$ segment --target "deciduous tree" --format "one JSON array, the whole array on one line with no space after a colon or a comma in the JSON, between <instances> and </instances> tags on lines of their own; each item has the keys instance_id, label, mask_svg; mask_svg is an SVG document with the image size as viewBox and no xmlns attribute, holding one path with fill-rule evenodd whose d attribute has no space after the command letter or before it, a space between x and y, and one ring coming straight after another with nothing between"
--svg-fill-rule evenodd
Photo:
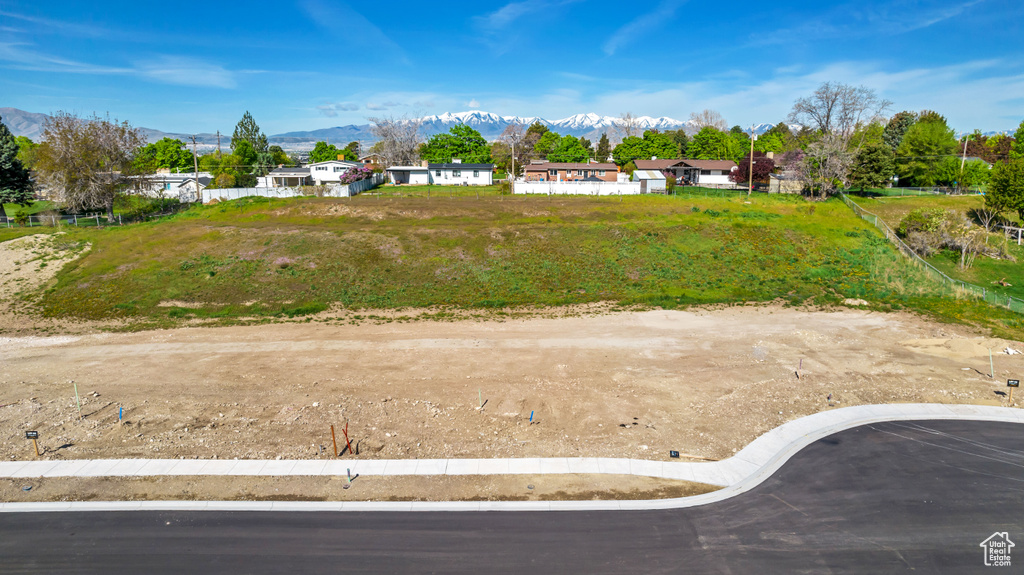
<instances>
[{"instance_id":1,"label":"deciduous tree","mask_svg":"<svg viewBox=\"0 0 1024 575\"><path fill-rule=\"evenodd\" d=\"M933 112L921 113L920 119L907 131L897 152L897 171L900 176L901 185L928 186L934 185L937 180L937 167L944 158L957 154L957 142L953 130L947 126L945 118Z\"/></svg>"},{"instance_id":2,"label":"deciduous tree","mask_svg":"<svg viewBox=\"0 0 1024 575\"><path fill-rule=\"evenodd\" d=\"M775 168L775 161L767 156L764 152L759 152L755 151L752 164L753 182L758 183L767 183L771 174ZM738 168L730 173L729 179L734 182L746 186L750 180L751 168L751 157L749 151L737 164Z\"/></svg>"},{"instance_id":3,"label":"deciduous tree","mask_svg":"<svg viewBox=\"0 0 1024 575\"><path fill-rule=\"evenodd\" d=\"M985 197L986 206L1001 211L1016 211L1020 220L1024 224L1024 158L1004 163L997 164L992 171L988 188Z\"/></svg>"},{"instance_id":4,"label":"deciduous tree","mask_svg":"<svg viewBox=\"0 0 1024 575\"><path fill-rule=\"evenodd\" d=\"M563 136L547 155L549 161L556 162L568 162L573 163L586 162L589 156L588 150L584 148L579 139L571 135Z\"/></svg>"},{"instance_id":5,"label":"deciduous tree","mask_svg":"<svg viewBox=\"0 0 1024 575\"><path fill-rule=\"evenodd\" d=\"M862 86L857 87L837 82L825 82L810 96L797 99L789 116L789 121L805 125L822 134L833 134L838 136L844 150L855 130L859 125L868 123L880 115L892 102L878 98L875 91Z\"/></svg>"},{"instance_id":6,"label":"deciduous tree","mask_svg":"<svg viewBox=\"0 0 1024 575\"><path fill-rule=\"evenodd\" d=\"M129 193L133 186L140 190L145 185L142 171L136 166L136 155L145 142L140 130L132 127L126 122L119 123L108 118L91 117L83 119L64 112L59 112L47 120L44 128L43 141L38 150L36 169L40 180L61 203L71 210L105 208L109 218L113 219L114 200L122 194Z\"/></svg>"},{"instance_id":7,"label":"deciduous tree","mask_svg":"<svg viewBox=\"0 0 1024 575\"><path fill-rule=\"evenodd\" d=\"M421 125L421 121L417 119L396 119L392 117L368 118L372 126L371 130L378 140L371 151L379 154L383 160L385 168L397 165L413 165L418 158L417 149L420 143L419 133Z\"/></svg>"},{"instance_id":8,"label":"deciduous tree","mask_svg":"<svg viewBox=\"0 0 1024 575\"><path fill-rule=\"evenodd\" d=\"M166 137L156 142L145 145L138 153L136 159L139 169L151 172L161 169L177 170L194 168L192 153L186 149L185 143L180 140Z\"/></svg>"},{"instance_id":9,"label":"deciduous tree","mask_svg":"<svg viewBox=\"0 0 1024 575\"><path fill-rule=\"evenodd\" d=\"M698 132L708 127L713 128L721 132L725 132L728 128L726 121L719 112L710 109L706 109L699 112L691 112L688 123L693 131Z\"/></svg>"},{"instance_id":10,"label":"deciduous tree","mask_svg":"<svg viewBox=\"0 0 1024 575\"><path fill-rule=\"evenodd\" d=\"M1024 120L1019 125L1014 135L1014 140L1009 153L1011 159L1024 159Z\"/></svg>"},{"instance_id":11,"label":"deciduous tree","mask_svg":"<svg viewBox=\"0 0 1024 575\"><path fill-rule=\"evenodd\" d=\"M337 161L341 157L345 157L344 151L332 144L328 144L324 141L318 141L309 153L309 159L311 163L330 161Z\"/></svg>"},{"instance_id":12,"label":"deciduous tree","mask_svg":"<svg viewBox=\"0 0 1024 575\"><path fill-rule=\"evenodd\" d=\"M431 162L450 162L454 159L460 159L464 162L471 163L491 163L490 148L486 141L478 131L466 124L457 124L450 128L449 133L433 135L421 149L421 157Z\"/></svg>"},{"instance_id":13,"label":"deciduous tree","mask_svg":"<svg viewBox=\"0 0 1024 575\"><path fill-rule=\"evenodd\" d=\"M711 126L705 126L692 138L688 150L688 155L695 159L709 159L718 160L730 158L731 153L731 143L729 135Z\"/></svg>"}]
</instances>

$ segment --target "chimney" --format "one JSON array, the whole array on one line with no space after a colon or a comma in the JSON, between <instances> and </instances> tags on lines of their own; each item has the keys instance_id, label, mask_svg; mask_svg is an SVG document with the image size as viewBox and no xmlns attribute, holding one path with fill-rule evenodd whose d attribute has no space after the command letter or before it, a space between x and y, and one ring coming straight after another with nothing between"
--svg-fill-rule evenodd
<instances>
[{"instance_id":1,"label":"chimney","mask_svg":"<svg viewBox=\"0 0 1024 575\"><path fill-rule=\"evenodd\" d=\"M429 166L429 162L426 160L421 160L421 167L426 168L430 167Z\"/></svg>"}]
</instances>

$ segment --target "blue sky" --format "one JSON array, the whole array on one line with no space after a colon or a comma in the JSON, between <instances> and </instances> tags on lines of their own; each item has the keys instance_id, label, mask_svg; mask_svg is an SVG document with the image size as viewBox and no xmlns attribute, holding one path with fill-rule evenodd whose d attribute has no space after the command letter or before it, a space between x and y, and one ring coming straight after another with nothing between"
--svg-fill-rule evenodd
<instances>
[{"instance_id":1,"label":"blue sky","mask_svg":"<svg viewBox=\"0 0 1024 575\"><path fill-rule=\"evenodd\" d=\"M683 119L705 107L719 111L732 126L784 120L794 101L828 80L866 85L894 103L893 111L933 109L945 115L956 130L1014 129L1024 117L1024 4L1018 0L802 2L767 2L531 0L508 2L342 2L320 0L232 3L87 2L6 0L0 6L0 105L38 112L106 113L136 125L178 132L229 131L247 109L268 134L365 122L367 117L435 114L478 109L503 115L540 116L553 120L577 113L652 115Z\"/></svg>"}]
</instances>

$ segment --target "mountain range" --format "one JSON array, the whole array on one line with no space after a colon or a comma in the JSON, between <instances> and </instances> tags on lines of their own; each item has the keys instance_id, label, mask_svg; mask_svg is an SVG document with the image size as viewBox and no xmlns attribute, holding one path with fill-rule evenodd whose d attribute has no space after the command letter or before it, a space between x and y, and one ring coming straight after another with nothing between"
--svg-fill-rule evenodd
<instances>
[{"instance_id":1,"label":"mountain range","mask_svg":"<svg viewBox=\"0 0 1024 575\"><path fill-rule=\"evenodd\" d=\"M418 119L421 124L421 135L426 137L445 132L455 125L464 124L474 128L487 140L496 140L511 123L526 126L538 122L561 134L587 138L595 143L604 132L614 141L621 138L622 118L592 114L578 114L554 121L536 117L504 116L476 110L427 116ZM290 150L309 150L320 140L342 145L355 140L366 146L376 141L371 129L371 124L358 124L304 131L295 131L268 136L269 141ZM2 120L16 136L25 136L37 140L41 137L43 126L48 116L44 114L27 112L14 108L0 108ZM692 135L697 129L692 121L682 121L667 117L640 116L633 118L637 134L653 128L661 131L683 129ZM188 142L190 134L167 132L150 128L139 128L149 142L168 137ZM218 135L211 133L196 134L199 149L207 150L218 146ZM772 128L774 124L762 123L753 126L754 133L761 134ZM230 135L220 134L221 143L226 149L230 142ZM1012 133L1007 131L984 133L988 135Z\"/></svg>"}]
</instances>

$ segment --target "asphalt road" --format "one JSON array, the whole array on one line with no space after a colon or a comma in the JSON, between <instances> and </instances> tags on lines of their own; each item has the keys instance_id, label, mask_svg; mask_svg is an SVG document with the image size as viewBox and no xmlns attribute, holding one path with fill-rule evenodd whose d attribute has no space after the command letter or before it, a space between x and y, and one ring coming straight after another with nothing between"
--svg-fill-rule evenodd
<instances>
[{"instance_id":1,"label":"asphalt road","mask_svg":"<svg viewBox=\"0 0 1024 575\"><path fill-rule=\"evenodd\" d=\"M1024 426L1001 423L936 421L874 424L838 433L805 448L765 483L739 497L698 508L636 512L348 513L169 512L0 514L0 573L65 573L571 573L594 574L710 573L749 574L778 573L1024 573ZM996 531L1007 531L1021 551L1011 567L984 567L981 542Z\"/></svg>"}]
</instances>

